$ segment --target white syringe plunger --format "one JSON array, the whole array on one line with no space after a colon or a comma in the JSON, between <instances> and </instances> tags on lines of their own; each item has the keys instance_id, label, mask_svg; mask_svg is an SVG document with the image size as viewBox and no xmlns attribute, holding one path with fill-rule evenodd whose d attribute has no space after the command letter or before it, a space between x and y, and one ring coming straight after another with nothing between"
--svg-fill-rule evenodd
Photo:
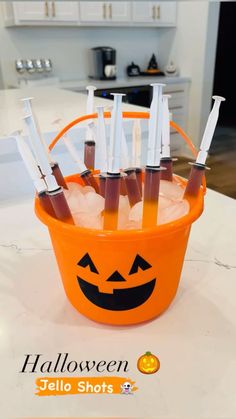
<instances>
[{"instance_id":1,"label":"white syringe plunger","mask_svg":"<svg viewBox=\"0 0 236 419\"><path fill-rule=\"evenodd\" d=\"M219 109L222 101L225 101L225 98L220 96L213 96L214 104L209 116L208 119L203 136L200 147L200 150L197 157L196 162L198 164L200 164L205 165L205 164L208 154L215 130L219 115Z\"/></svg>"},{"instance_id":2,"label":"white syringe plunger","mask_svg":"<svg viewBox=\"0 0 236 419\"><path fill-rule=\"evenodd\" d=\"M97 88L94 86L90 85L86 87L87 92L88 90L87 100L86 113L88 114L92 114L94 109L94 92Z\"/></svg>"},{"instance_id":3,"label":"white syringe plunger","mask_svg":"<svg viewBox=\"0 0 236 419\"><path fill-rule=\"evenodd\" d=\"M141 135L142 137L141 128L141 124L139 119L135 119L133 123L132 136L132 163L133 167L139 167L141 163Z\"/></svg>"},{"instance_id":4,"label":"white syringe plunger","mask_svg":"<svg viewBox=\"0 0 236 419\"><path fill-rule=\"evenodd\" d=\"M96 87L91 85L90 85L86 87L87 92L88 90L86 109L86 114L92 114L94 111L94 92L96 89ZM86 141L93 141L95 137L94 138L94 133L93 129L94 123L90 121L87 125L86 134Z\"/></svg>"},{"instance_id":5,"label":"white syringe plunger","mask_svg":"<svg viewBox=\"0 0 236 419\"><path fill-rule=\"evenodd\" d=\"M108 172L116 174L120 172L120 165L121 149L122 127L122 109L121 111L122 103L122 98L126 94L118 93L111 93L114 97L113 104L113 108L111 113L110 136L109 161L108 159Z\"/></svg>"},{"instance_id":6,"label":"white syringe plunger","mask_svg":"<svg viewBox=\"0 0 236 419\"><path fill-rule=\"evenodd\" d=\"M54 163L51 158L49 151L49 149L42 134L41 133L40 128L38 123L37 118L34 112L32 104L33 97L28 97L26 98L22 98L21 101L22 101L24 105L25 117L29 117L30 115L33 119L38 133L38 140L42 143L44 148L45 148L46 153L49 163L52 164ZM31 142L31 145L37 159L37 151L34 143Z\"/></svg>"},{"instance_id":7,"label":"white syringe plunger","mask_svg":"<svg viewBox=\"0 0 236 419\"><path fill-rule=\"evenodd\" d=\"M28 115L23 118L28 128L31 139L35 149L37 161L43 174L45 175L45 180L48 187L48 191L53 191L57 189L59 187L54 176L52 174L52 170L50 165L48 159L47 153L43 145L40 140L36 124L34 120L33 115Z\"/></svg>"},{"instance_id":8,"label":"white syringe plunger","mask_svg":"<svg viewBox=\"0 0 236 419\"><path fill-rule=\"evenodd\" d=\"M168 101L171 97L171 95L164 95L162 96L163 100L163 115L162 134L162 145L161 154L162 158L169 158L170 156L170 114L169 110Z\"/></svg>"},{"instance_id":9,"label":"white syringe plunger","mask_svg":"<svg viewBox=\"0 0 236 419\"><path fill-rule=\"evenodd\" d=\"M64 136L63 139L63 141L71 156L79 168L79 172L82 173L88 170L84 163L83 162L80 158L79 154L76 149L74 145L68 136Z\"/></svg>"},{"instance_id":10,"label":"white syringe plunger","mask_svg":"<svg viewBox=\"0 0 236 419\"><path fill-rule=\"evenodd\" d=\"M147 165L150 166L160 167L161 146L162 126L162 96L163 88L165 84L160 83L150 84L153 88L153 97L150 108L149 128L148 139L148 146Z\"/></svg>"},{"instance_id":11,"label":"white syringe plunger","mask_svg":"<svg viewBox=\"0 0 236 419\"><path fill-rule=\"evenodd\" d=\"M47 188L36 162L29 147L21 136L19 132L16 132L11 135L16 139L18 149L27 170L34 184L35 188L38 193L44 192Z\"/></svg>"},{"instance_id":12,"label":"white syringe plunger","mask_svg":"<svg viewBox=\"0 0 236 419\"><path fill-rule=\"evenodd\" d=\"M97 125L97 134L96 149L96 153L97 159L99 162L100 170L101 174L107 172L107 151L106 136L106 132L104 114L104 106L97 106L96 108L98 116Z\"/></svg>"}]
</instances>

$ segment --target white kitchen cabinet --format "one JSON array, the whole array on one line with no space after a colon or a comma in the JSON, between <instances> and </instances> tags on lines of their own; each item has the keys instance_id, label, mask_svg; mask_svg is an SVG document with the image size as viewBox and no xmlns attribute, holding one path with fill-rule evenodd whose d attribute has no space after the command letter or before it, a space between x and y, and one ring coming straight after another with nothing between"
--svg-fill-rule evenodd
<instances>
[{"instance_id":1,"label":"white kitchen cabinet","mask_svg":"<svg viewBox=\"0 0 236 419\"><path fill-rule=\"evenodd\" d=\"M2 6L4 19L6 26L33 26L37 25L44 26L53 26L57 25L72 26L121 26L172 27L176 25L176 12L177 6L175 1L77 1L39 0L37 1L26 1L0 2Z\"/></svg>"},{"instance_id":2,"label":"white kitchen cabinet","mask_svg":"<svg viewBox=\"0 0 236 419\"><path fill-rule=\"evenodd\" d=\"M110 18L112 21L113 22L130 22L131 17L130 2L125 1L121 1L117 2L113 1L114 2L110 2L109 6L110 14Z\"/></svg>"},{"instance_id":3,"label":"white kitchen cabinet","mask_svg":"<svg viewBox=\"0 0 236 419\"><path fill-rule=\"evenodd\" d=\"M6 24L23 25L51 25L63 23L64 24L71 24L78 23L79 16L78 11L79 10L77 1L62 1L46 0L44 1L21 1L13 2L8 5L7 12L8 13L7 18ZM10 13L11 11L11 19L9 19Z\"/></svg>"},{"instance_id":4,"label":"white kitchen cabinet","mask_svg":"<svg viewBox=\"0 0 236 419\"><path fill-rule=\"evenodd\" d=\"M31 21L41 21L48 20L49 18L49 6L48 2L42 1L32 1L28 2L24 1L20 1L18 2L14 2L12 3L13 7L14 15L16 22Z\"/></svg>"},{"instance_id":5,"label":"white kitchen cabinet","mask_svg":"<svg viewBox=\"0 0 236 419\"><path fill-rule=\"evenodd\" d=\"M51 4L51 15L52 21L57 22L61 21L66 22L78 22L79 16L79 11L78 2L74 1L52 1Z\"/></svg>"},{"instance_id":6,"label":"white kitchen cabinet","mask_svg":"<svg viewBox=\"0 0 236 419\"><path fill-rule=\"evenodd\" d=\"M107 4L104 2L88 1L90 2L80 2L80 20L82 23L86 23L103 22L106 20L107 12Z\"/></svg>"},{"instance_id":7,"label":"white kitchen cabinet","mask_svg":"<svg viewBox=\"0 0 236 419\"><path fill-rule=\"evenodd\" d=\"M153 2L135 1L132 4L132 15L133 23L141 24L142 23L147 25L160 26L176 26L176 2L169 1L161 2L151 1Z\"/></svg>"},{"instance_id":8,"label":"white kitchen cabinet","mask_svg":"<svg viewBox=\"0 0 236 419\"><path fill-rule=\"evenodd\" d=\"M130 22L131 17L130 10L130 2L126 1L112 2L103 1L105 2L89 1L87 2L80 2L80 19L81 23L93 23L97 24L101 23L105 26L115 23Z\"/></svg>"}]
</instances>

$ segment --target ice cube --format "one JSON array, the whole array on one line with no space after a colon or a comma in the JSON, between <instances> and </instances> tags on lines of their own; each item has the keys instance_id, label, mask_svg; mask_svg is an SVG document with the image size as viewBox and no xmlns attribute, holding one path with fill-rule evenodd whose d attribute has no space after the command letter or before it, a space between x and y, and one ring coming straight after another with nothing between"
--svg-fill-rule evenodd
<instances>
[{"instance_id":1,"label":"ice cube","mask_svg":"<svg viewBox=\"0 0 236 419\"><path fill-rule=\"evenodd\" d=\"M74 220L76 225L82 227L87 228L98 229L102 229L103 227L103 221L101 215L97 215L91 214L87 212L88 213L77 213L73 215Z\"/></svg>"},{"instance_id":2,"label":"ice cube","mask_svg":"<svg viewBox=\"0 0 236 419\"><path fill-rule=\"evenodd\" d=\"M182 217L188 213L189 211L189 204L187 200L180 200L178 201L172 202L172 204L171 205L164 208L160 208L158 212L158 224L162 224L170 222Z\"/></svg>"},{"instance_id":3,"label":"ice cube","mask_svg":"<svg viewBox=\"0 0 236 419\"><path fill-rule=\"evenodd\" d=\"M82 193L78 191L75 191L71 193L65 198L67 198L67 202L72 213L72 214L80 212L86 212L87 208L86 198L85 197Z\"/></svg>"},{"instance_id":4,"label":"ice cube","mask_svg":"<svg viewBox=\"0 0 236 419\"><path fill-rule=\"evenodd\" d=\"M142 220L140 220L136 222L134 221L129 221L126 225L126 229L128 230L132 230L141 229L142 227Z\"/></svg>"},{"instance_id":5,"label":"ice cube","mask_svg":"<svg viewBox=\"0 0 236 419\"><path fill-rule=\"evenodd\" d=\"M86 201L87 207L87 211L92 214L98 214L102 212L104 210L105 200L102 196L98 194L93 191L94 192L87 192L86 195L84 195Z\"/></svg>"},{"instance_id":6,"label":"ice cube","mask_svg":"<svg viewBox=\"0 0 236 419\"><path fill-rule=\"evenodd\" d=\"M66 190L70 192L69 193L76 191L78 191L82 192L83 188L83 186L76 182L68 182L67 185L68 189Z\"/></svg>"},{"instance_id":7,"label":"ice cube","mask_svg":"<svg viewBox=\"0 0 236 419\"><path fill-rule=\"evenodd\" d=\"M91 186L87 185L82 188L82 193L85 194L89 193L90 192L95 192L95 189Z\"/></svg>"},{"instance_id":8,"label":"ice cube","mask_svg":"<svg viewBox=\"0 0 236 419\"><path fill-rule=\"evenodd\" d=\"M181 199L184 191L182 187L174 182L167 181L165 180L161 180L160 183L160 188L159 192L161 196L164 196L173 199Z\"/></svg>"},{"instance_id":9,"label":"ice cube","mask_svg":"<svg viewBox=\"0 0 236 419\"><path fill-rule=\"evenodd\" d=\"M127 194L124 196L120 195L119 199L119 203L118 222L118 229L126 229L126 224L128 223L129 219L129 215L130 207Z\"/></svg>"},{"instance_id":10,"label":"ice cube","mask_svg":"<svg viewBox=\"0 0 236 419\"><path fill-rule=\"evenodd\" d=\"M130 221L139 222L142 220L143 206L143 201L141 201L137 203L131 208L129 215L129 219Z\"/></svg>"},{"instance_id":11,"label":"ice cube","mask_svg":"<svg viewBox=\"0 0 236 419\"><path fill-rule=\"evenodd\" d=\"M174 202L175 202L174 200L162 195L159 195L158 206L158 210L163 209L169 206Z\"/></svg>"}]
</instances>

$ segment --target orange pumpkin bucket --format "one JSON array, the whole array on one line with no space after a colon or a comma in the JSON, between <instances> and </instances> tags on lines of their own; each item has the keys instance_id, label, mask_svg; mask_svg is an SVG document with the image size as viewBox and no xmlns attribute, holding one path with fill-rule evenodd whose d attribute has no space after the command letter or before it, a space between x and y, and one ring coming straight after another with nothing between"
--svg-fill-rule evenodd
<instances>
[{"instance_id":1,"label":"orange pumpkin bucket","mask_svg":"<svg viewBox=\"0 0 236 419\"><path fill-rule=\"evenodd\" d=\"M202 213L203 207L205 187L201 187L197 197L191 204L189 213L175 221L157 226L150 229L113 231L82 228L59 221L46 213L41 206L37 197L35 201L35 211L37 216L48 228L61 276L65 292L72 305L81 313L94 321L116 325L126 325L140 323L154 318L164 311L171 303L177 291L188 241L191 225ZM79 118L61 131L52 143L52 147L69 128L82 120L97 116L95 114ZM128 118L149 118L149 113L124 112L123 117ZM66 178L66 181L82 183L79 175L73 175ZM177 125L171 122L179 132L188 138ZM184 188L186 180L178 178ZM109 117L109 112L104 116Z\"/></svg>"}]
</instances>

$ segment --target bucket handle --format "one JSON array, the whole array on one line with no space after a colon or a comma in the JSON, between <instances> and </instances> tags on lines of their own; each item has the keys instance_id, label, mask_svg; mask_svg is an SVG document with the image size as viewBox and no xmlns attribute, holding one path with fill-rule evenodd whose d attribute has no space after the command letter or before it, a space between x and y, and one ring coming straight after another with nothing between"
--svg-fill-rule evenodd
<instances>
[{"instance_id":1,"label":"bucket handle","mask_svg":"<svg viewBox=\"0 0 236 419\"><path fill-rule=\"evenodd\" d=\"M74 126L84 121L91 119L97 118L97 113L92 113L94 114L89 114L79 117L72 121L63 128L52 141L49 146L49 150L51 151L62 136L63 137L66 133L66 132ZM184 131L178 124L171 120L169 125L176 130L184 140L189 148L194 157L197 157L198 152L196 148L190 139ZM149 119L149 112L122 112L123 118L132 119ZM206 179L203 175L202 184L204 195L206 192ZM104 118L108 118L112 117L110 112L104 112Z\"/></svg>"}]
</instances>

